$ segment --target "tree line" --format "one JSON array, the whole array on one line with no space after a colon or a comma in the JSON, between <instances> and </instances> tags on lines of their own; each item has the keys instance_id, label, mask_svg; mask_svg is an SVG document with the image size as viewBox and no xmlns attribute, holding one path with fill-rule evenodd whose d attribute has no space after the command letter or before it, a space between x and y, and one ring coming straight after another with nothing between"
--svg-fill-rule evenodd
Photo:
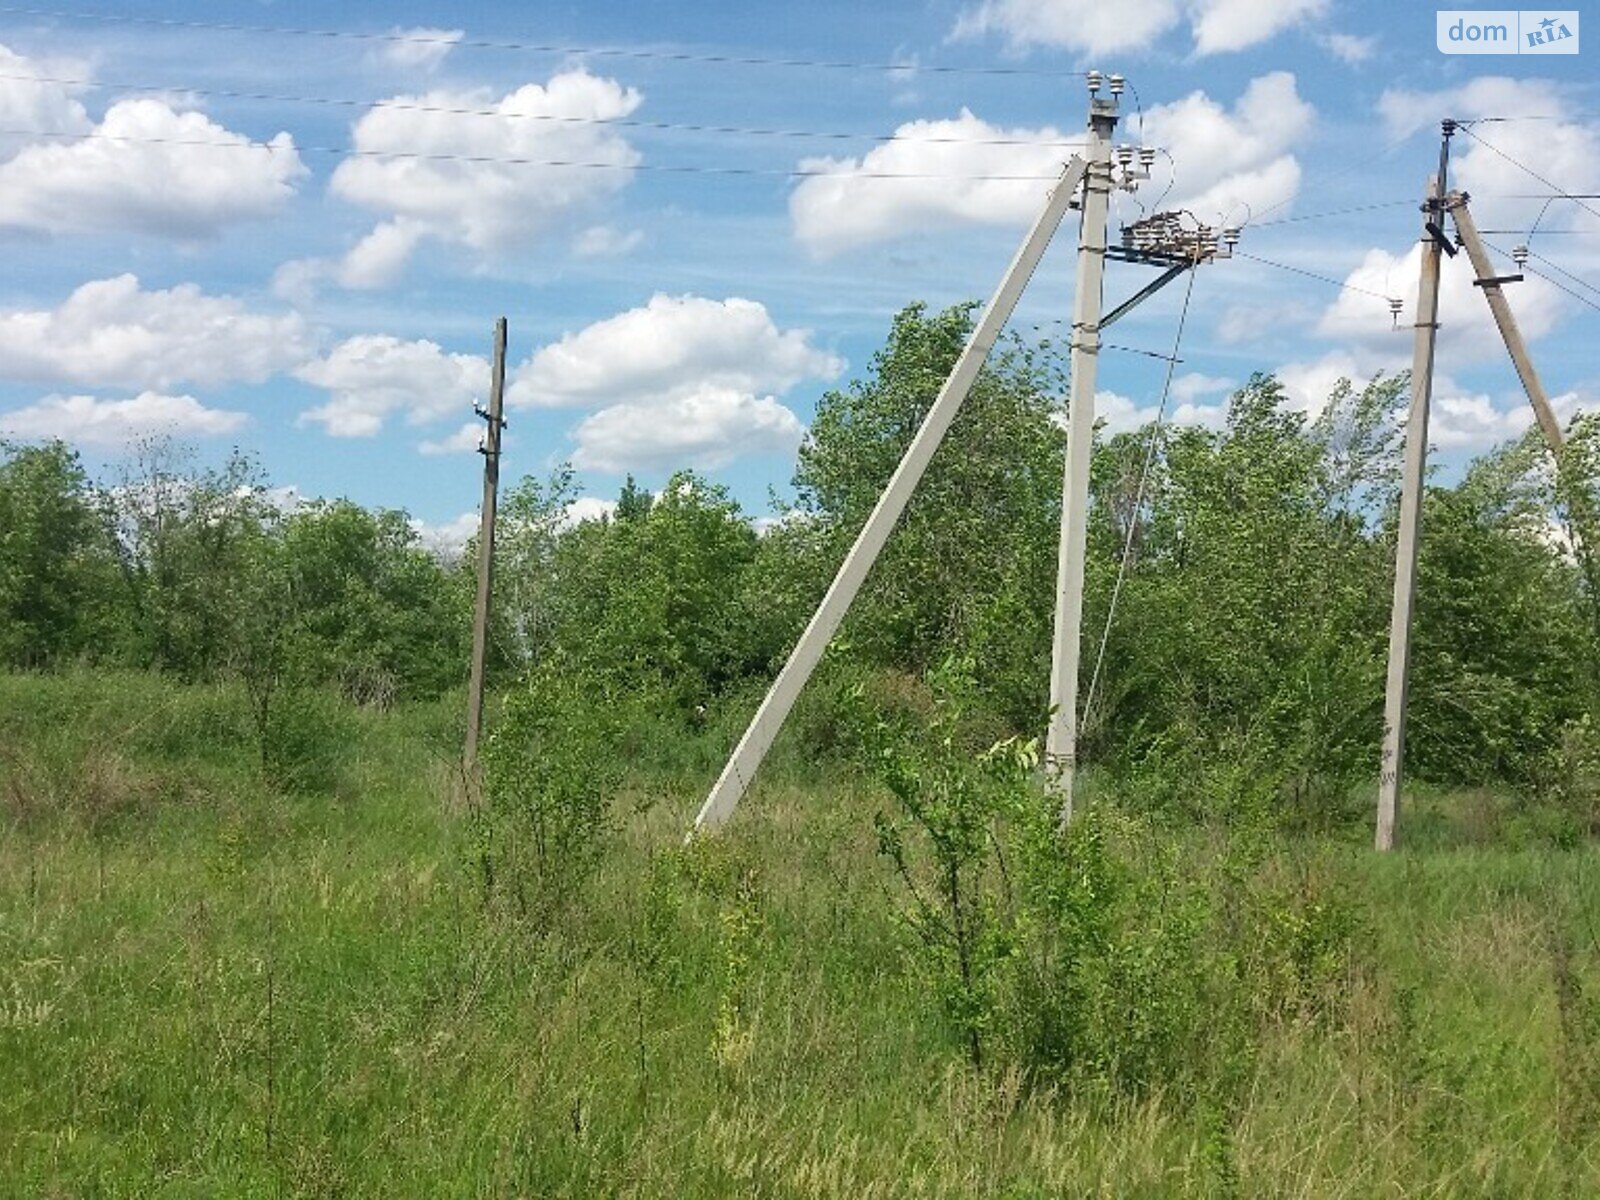
<instances>
[{"instance_id":1,"label":"tree line","mask_svg":"<svg viewBox=\"0 0 1600 1200\"><path fill-rule=\"evenodd\" d=\"M1337 387L1315 418L1295 410L1278 381L1258 374L1231 396L1220 428L1148 428L1101 438L1093 464L1082 722L1085 757L1137 782L1153 803L1201 794L1322 811L1377 768L1405 377ZM0 663L21 670L83 662L149 669L192 679L240 677L265 707L282 686L336 687L354 702L383 703L438 696L465 681L474 553L446 562L424 548L405 514L340 500L283 505L247 457L202 470L168 447L147 447L113 483L92 481L66 445L0 445ZM799 633L942 383L972 326L970 305L936 312L919 305L901 311L864 377L822 398L779 516L759 532L723 486L683 471L652 496L629 480L607 517L572 522L579 487L569 467L515 484L502 501L490 678L500 687L555 665L690 726L719 711L741 721ZM1591 509L1600 434L1580 417L1559 472L1534 432L1473 460L1453 483L1433 478L1425 496L1408 762L1417 776L1445 782L1559 788L1588 760L1600 675L1600 611L1579 518ZM843 628L833 668L905 693L953 656L972 677L972 708L996 732L1038 732L1045 720L1064 442L1059 410L1065 377L1056 345L1011 338L994 353Z\"/></svg>"}]
</instances>

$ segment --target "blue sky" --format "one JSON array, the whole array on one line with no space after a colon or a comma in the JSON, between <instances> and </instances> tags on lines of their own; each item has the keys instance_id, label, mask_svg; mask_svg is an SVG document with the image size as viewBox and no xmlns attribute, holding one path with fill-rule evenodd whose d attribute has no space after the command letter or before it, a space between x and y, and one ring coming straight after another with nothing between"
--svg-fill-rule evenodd
<instances>
[{"instance_id":1,"label":"blue sky","mask_svg":"<svg viewBox=\"0 0 1600 1200\"><path fill-rule=\"evenodd\" d=\"M571 459L596 502L613 496L627 471L655 487L674 466L695 466L728 483L754 515L786 484L817 396L863 372L897 308L986 297L1085 121L1084 68L1124 72L1132 85L1119 138L1161 149L1157 178L1119 203L1118 220L1157 202L1243 223L1248 254L1200 273L1169 416L1214 424L1228 389L1257 370L1279 371L1299 405L1313 412L1335 380L1406 366L1411 338L1394 330L1385 296L1415 296L1416 199L1434 162L1441 116L1484 121L1456 140L1457 179L1496 246L1530 240L1541 273L1510 292L1550 391L1566 411L1599 400L1600 201L1545 200L1553 191L1600 193L1600 112L1592 56L1447 56L1436 51L1433 6L1324 0L975 0L787 5L128 2L79 16L0 12L0 437L66 436L96 471L112 471L138 437L170 432L216 462L235 444L256 452L276 485L408 510L445 540L468 527L480 484L470 404L484 395L492 320L510 319L508 479ZM1478 295L1457 265L1446 277L1434 438L1445 468L1521 430L1527 410ZM1100 409L1113 429L1153 416L1162 364L1113 351L1102 361ZM1026 330L1070 313L1075 227L1068 223L1036 278L1015 322ZM1116 344L1167 351L1181 291L1171 288L1117 328ZM1145 282L1140 268L1113 265L1106 292L1112 302Z\"/></svg>"}]
</instances>

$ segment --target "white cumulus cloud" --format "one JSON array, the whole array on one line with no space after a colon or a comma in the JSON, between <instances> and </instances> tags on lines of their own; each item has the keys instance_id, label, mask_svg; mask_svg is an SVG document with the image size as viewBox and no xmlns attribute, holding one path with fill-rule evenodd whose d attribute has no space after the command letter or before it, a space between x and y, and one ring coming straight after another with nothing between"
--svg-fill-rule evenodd
<instances>
[{"instance_id":1,"label":"white cumulus cloud","mask_svg":"<svg viewBox=\"0 0 1600 1200\"><path fill-rule=\"evenodd\" d=\"M1298 192L1302 171L1291 149L1315 122L1315 109L1299 96L1293 73L1277 71L1253 79L1230 109L1198 90L1175 102L1151 107L1146 116L1146 142L1167 149L1172 161L1159 160L1155 178L1142 189L1159 195L1170 178L1172 189L1162 207L1189 209L1204 221L1241 223L1250 215L1291 200Z\"/></svg>"},{"instance_id":2,"label":"white cumulus cloud","mask_svg":"<svg viewBox=\"0 0 1600 1200\"><path fill-rule=\"evenodd\" d=\"M1600 191L1600 122L1582 118L1582 102L1571 89L1548 80L1482 76L1455 88L1432 92L1390 89L1380 97L1379 108L1391 138L1431 128L1436 131L1443 115L1465 120L1494 116L1528 118L1481 124L1454 136L1450 167L1451 187L1474 195L1472 208L1480 226L1530 227L1537 218L1541 229L1595 227L1595 219L1574 203L1559 201L1545 210L1542 199L1513 199L1514 194L1547 193L1552 190L1516 164L1521 163L1570 192L1589 193Z\"/></svg>"},{"instance_id":3,"label":"white cumulus cloud","mask_svg":"<svg viewBox=\"0 0 1600 1200\"><path fill-rule=\"evenodd\" d=\"M486 427L479 421L470 421L461 425L453 432L441 438L421 441L417 447L420 453L430 456L439 456L475 452L480 448Z\"/></svg>"},{"instance_id":4,"label":"white cumulus cloud","mask_svg":"<svg viewBox=\"0 0 1600 1200\"><path fill-rule=\"evenodd\" d=\"M81 284L60 307L52 310L0 310L0 377L160 390L186 383L211 386L238 380L257 382L303 361L311 351L311 339L303 318L295 313L276 315L251 312L235 297L206 295L196 284L183 284L167 290L143 290L136 276L129 274Z\"/></svg>"},{"instance_id":5,"label":"white cumulus cloud","mask_svg":"<svg viewBox=\"0 0 1600 1200\"><path fill-rule=\"evenodd\" d=\"M605 519L613 515L617 507L617 501L593 496L582 496L574 500L567 506L564 523L569 527L588 521Z\"/></svg>"},{"instance_id":6,"label":"white cumulus cloud","mask_svg":"<svg viewBox=\"0 0 1600 1200\"><path fill-rule=\"evenodd\" d=\"M489 363L481 356L447 353L437 344L427 340L405 341L386 335L362 335L347 339L324 357L301 365L295 372L296 378L332 393L328 402L302 412L300 422L319 424L333 437L364 437L378 434L389 415L400 414L411 424L422 424L462 410L475 399L485 397L489 384Z\"/></svg>"},{"instance_id":7,"label":"white cumulus cloud","mask_svg":"<svg viewBox=\"0 0 1600 1200\"><path fill-rule=\"evenodd\" d=\"M723 300L657 294L644 305L590 325L540 349L514 372L507 402L520 407L581 407L597 409L574 429L574 465L604 471L646 470L682 466L716 469L743 455L793 452L805 432L800 420L775 397L807 379L831 379L844 369L841 359L813 345L808 331L780 329L760 302L736 297Z\"/></svg>"},{"instance_id":8,"label":"white cumulus cloud","mask_svg":"<svg viewBox=\"0 0 1600 1200\"><path fill-rule=\"evenodd\" d=\"M1324 312L1318 324L1318 333L1339 340L1371 367L1408 367L1411 355L1410 325L1414 322L1420 270L1421 244L1415 242L1403 256L1381 249L1371 249L1345 279L1346 287ZM1458 360L1480 360L1505 354L1497 329L1481 290L1473 285L1474 272L1464 252L1442 260L1439 305L1439 352ZM1505 292L1524 337L1533 342L1549 333L1564 315L1564 300L1558 290L1542 279L1531 275ZM1405 307L1398 321L1404 333L1395 333L1383 295L1402 299Z\"/></svg>"},{"instance_id":9,"label":"white cumulus cloud","mask_svg":"<svg viewBox=\"0 0 1600 1200\"><path fill-rule=\"evenodd\" d=\"M0 435L25 439L59 438L83 446L119 448L142 438L165 435L189 438L220 436L238 431L249 421L246 413L208 408L190 395L170 395L147 391L129 399L114 400L85 395L51 395L22 408L0 414Z\"/></svg>"},{"instance_id":10,"label":"white cumulus cloud","mask_svg":"<svg viewBox=\"0 0 1600 1200\"><path fill-rule=\"evenodd\" d=\"M956 38L992 34L1003 36L1014 49L1057 48L1084 54L1151 53L1159 39L1188 19L1197 55L1244 49L1266 41L1291 28L1319 18L1328 8L1327 0L1149 0L1127 0L1115 5L1093 0L984 0L961 14L953 31Z\"/></svg>"},{"instance_id":11,"label":"white cumulus cloud","mask_svg":"<svg viewBox=\"0 0 1600 1200\"><path fill-rule=\"evenodd\" d=\"M84 89L79 85L60 84L55 80L86 78L87 64L70 60L44 60L29 58L0 43L0 130L37 131L43 134L75 134L88 131L93 123L78 97ZM0 132L0 159L7 158L28 141L29 133Z\"/></svg>"},{"instance_id":12,"label":"white cumulus cloud","mask_svg":"<svg viewBox=\"0 0 1600 1200\"><path fill-rule=\"evenodd\" d=\"M1375 55L1378 45L1377 37L1363 36L1334 32L1326 35L1321 39L1325 48L1339 60L1349 66L1357 66L1369 60Z\"/></svg>"},{"instance_id":13,"label":"white cumulus cloud","mask_svg":"<svg viewBox=\"0 0 1600 1200\"><path fill-rule=\"evenodd\" d=\"M480 516L476 511L462 513L452 518L437 523L415 518L411 519L410 524L423 548L438 557L447 560L454 560L462 554L471 538L477 534L480 524Z\"/></svg>"},{"instance_id":14,"label":"white cumulus cloud","mask_svg":"<svg viewBox=\"0 0 1600 1200\"><path fill-rule=\"evenodd\" d=\"M1124 395L1107 390L1096 392L1095 412L1097 425L1106 436L1135 431L1156 420L1159 410L1155 401L1144 406ZM1221 402L1205 404L1175 397L1177 403L1170 403L1163 419L1163 425L1178 427L1195 426L1219 430L1226 422L1226 404Z\"/></svg>"},{"instance_id":15,"label":"white cumulus cloud","mask_svg":"<svg viewBox=\"0 0 1600 1200\"><path fill-rule=\"evenodd\" d=\"M508 403L525 407L593 406L627 400L637 402L712 387L748 392L783 391L808 378L834 378L844 367L837 357L813 346L807 330L780 330L763 304L736 296L720 301L693 295L655 295L642 306L595 323L540 349L516 370L508 391Z\"/></svg>"},{"instance_id":16,"label":"white cumulus cloud","mask_svg":"<svg viewBox=\"0 0 1600 1200\"><path fill-rule=\"evenodd\" d=\"M625 403L602 409L581 422L574 434L577 444L572 461L576 467L612 472L634 469L663 469L684 466L715 470L742 456L794 452L805 435L804 427L792 411L771 397L759 397L728 388L708 387L647 403Z\"/></svg>"},{"instance_id":17,"label":"white cumulus cloud","mask_svg":"<svg viewBox=\"0 0 1600 1200\"><path fill-rule=\"evenodd\" d=\"M1193 6L1191 16L1196 53L1201 55L1240 50L1262 43L1295 26L1321 16L1328 8L1328 0L1199 0Z\"/></svg>"},{"instance_id":18,"label":"white cumulus cloud","mask_svg":"<svg viewBox=\"0 0 1600 1200\"><path fill-rule=\"evenodd\" d=\"M790 214L796 238L814 255L827 256L874 241L965 224L1023 225L1035 217L1074 149L1073 140L1054 128L999 128L963 109L955 119L910 121L898 127L893 137L860 157L805 159L799 169L813 173L796 187L790 198Z\"/></svg>"},{"instance_id":19,"label":"white cumulus cloud","mask_svg":"<svg viewBox=\"0 0 1600 1200\"><path fill-rule=\"evenodd\" d=\"M213 236L230 223L266 218L281 210L306 172L289 134L280 133L263 145L220 125L198 111L181 111L162 98L124 99L113 104L98 124L84 125L81 106L58 91L54 98L36 101L33 119L78 136L62 140L33 140L16 148L0 166L0 226L57 233L131 231L189 240ZM0 99L0 117L17 106L13 100Z\"/></svg>"},{"instance_id":20,"label":"white cumulus cloud","mask_svg":"<svg viewBox=\"0 0 1600 1200\"><path fill-rule=\"evenodd\" d=\"M381 227L338 268L340 278L357 283L394 278L412 248L425 236L486 254L519 248L582 216L626 186L641 156L609 122L629 115L642 103L639 91L579 69L556 74L546 85L529 84L498 98L489 89L440 89L375 105L355 125L352 142L359 154L343 160L329 184L334 195L382 215L390 228ZM591 164L584 167L540 165L561 162Z\"/></svg>"},{"instance_id":21,"label":"white cumulus cloud","mask_svg":"<svg viewBox=\"0 0 1600 1200\"><path fill-rule=\"evenodd\" d=\"M449 30L427 27L404 29L398 27L391 30L380 57L389 65L405 70L435 71L464 36L464 31L459 29Z\"/></svg>"},{"instance_id":22,"label":"white cumulus cloud","mask_svg":"<svg viewBox=\"0 0 1600 1200\"><path fill-rule=\"evenodd\" d=\"M987 0L960 15L954 34L960 38L992 33L1004 36L1013 48L1047 47L1096 54L1144 49L1179 23L1183 8L1177 0L1127 0L1115 5L1095 0Z\"/></svg>"}]
</instances>

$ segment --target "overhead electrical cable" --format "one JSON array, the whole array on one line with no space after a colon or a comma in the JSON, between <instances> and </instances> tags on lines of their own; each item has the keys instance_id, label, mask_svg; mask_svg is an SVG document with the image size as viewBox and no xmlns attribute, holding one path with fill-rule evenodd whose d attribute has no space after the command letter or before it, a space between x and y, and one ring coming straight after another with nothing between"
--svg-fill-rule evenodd
<instances>
[{"instance_id":1,"label":"overhead electrical cable","mask_svg":"<svg viewBox=\"0 0 1600 1200\"><path fill-rule=\"evenodd\" d=\"M1594 216L1600 217L1600 210L1593 207L1584 201L1592 197L1585 194L1568 192L1541 174L1480 136L1471 127L1469 123L1464 123L1459 126L1462 132L1487 149L1548 187L1559 196L1572 201Z\"/></svg>"},{"instance_id":2,"label":"overhead electrical cable","mask_svg":"<svg viewBox=\"0 0 1600 1200\"><path fill-rule=\"evenodd\" d=\"M1082 147L1085 140L1045 140L1017 137L978 138L943 135L926 136L700 124L517 111L490 107L468 107L399 99L364 99L202 88L180 85L158 85L36 75L0 73L0 80L65 86L288 104L300 104L439 115L477 117L571 125L780 138L993 146Z\"/></svg>"},{"instance_id":3,"label":"overhead electrical cable","mask_svg":"<svg viewBox=\"0 0 1600 1200\"><path fill-rule=\"evenodd\" d=\"M766 168L692 164L593 161L573 159L544 159L532 157L369 149L342 146L289 144L279 145L242 137L233 141L108 134L100 131L62 132L33 129L0 128L0 135L70 141L97 141L239 150L244 149L334 154L357 158L605 170L640 171L665 173L802 178L835 176L848 179L956 180L996 182L1056 182L1060 174L1028 174L888 171L820 168Z\"/></svg>"},{"instance_id":4,"label":"overhead electrical cable","mask_svg":"<svg viewBox=\"0 0 1600 1200\"><path fill-rule=\"evenodd\" d=\"M1171 352L1167 357L1167 366L1162 390L1146 447L1132 510L1129 517L1127 533L1114 584L1082 715L1086 719L1092 711L1113 624L1132 554L1133 545L1152 467L1163 430L1165 414L1177 365L1192 295L1197 263L1190 266L1183 303L1180 310Z\"/></svg>"},{"instance_id":5,"label":"overhead electrical cable","mask_svg":"<svg viewBox=\"0 0 1600 1200\"><path fill-rule=\"evenodd\" d=\"M0 5L0 15L71 21L85 21L172 29L439 46L448 48L483 49L703 64L950 75L1027 76L1050 78L1082 78L1087 72L1013 66L926 64L754 56L613 46L579 45L462 37L441 33L419 34L396 30L373 31L215 22L126 14L74 11Z\"/></svg>"},{"instance_id":6,"label":"overhead electrical cable","mask_svg":"<svg viewBox=\"0 0 1600 1200\"><path fill-rule=\"evenodd\" d=\"M1357 293L1388 301L1393 298L1384 294L1341 281L1306 269L1268 259L1235 248L1233 253L1234 257L1241 258L1275 268L1311 278L1343 290Z\"/></svg>"}]
</instances>

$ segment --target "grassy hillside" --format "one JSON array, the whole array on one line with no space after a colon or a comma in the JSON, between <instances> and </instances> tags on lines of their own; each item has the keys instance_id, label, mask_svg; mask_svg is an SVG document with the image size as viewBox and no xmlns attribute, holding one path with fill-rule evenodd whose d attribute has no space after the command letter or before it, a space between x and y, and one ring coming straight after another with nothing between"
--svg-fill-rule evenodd
<instances>
[{"instance_id":1,"label":"grassy hillside","mask_svg":"<svg viewBox=\"0 0 1600 1200\"><path fill-rule=\"evenodd\" d=\"M1314 836L1162 829L1122 812L1102 818L1128 862L1157 882L1114 934L1146 991L1125 996L1123 1031L1183 1001L1187 963L1137 959L1173 888L1193 889L1230 914L1227 890L1277 898L1236 942L1214 921L1197 936L1210 971L1273 992L1240 1040L1218 1011L1216 1063L1202 1078L1154 1057L1145 1076L1101 1063L1046 1084L1002 1063L971 1067L910 939L903 896L872 826L885 797L862 780L774 773L727 834L685 852L679 846L721 735L684 735L682 783L629 783L596 874L551 914L531 909L498 877L455 772L456 704L371 713L310 701L265 768L241 693L130 676L0 677L0 1194L22 1196L1404 1196L1600 1194L1600 885L1593 849L1544 837L1536 816L1489 796L1425 797L1400 854L1374 857L1363 828ZM1290 947L1277 959L1256 952L1261 938ZM1112 1021L1105 996L1086 1020Z\"/></svg>"}]
</instances>

